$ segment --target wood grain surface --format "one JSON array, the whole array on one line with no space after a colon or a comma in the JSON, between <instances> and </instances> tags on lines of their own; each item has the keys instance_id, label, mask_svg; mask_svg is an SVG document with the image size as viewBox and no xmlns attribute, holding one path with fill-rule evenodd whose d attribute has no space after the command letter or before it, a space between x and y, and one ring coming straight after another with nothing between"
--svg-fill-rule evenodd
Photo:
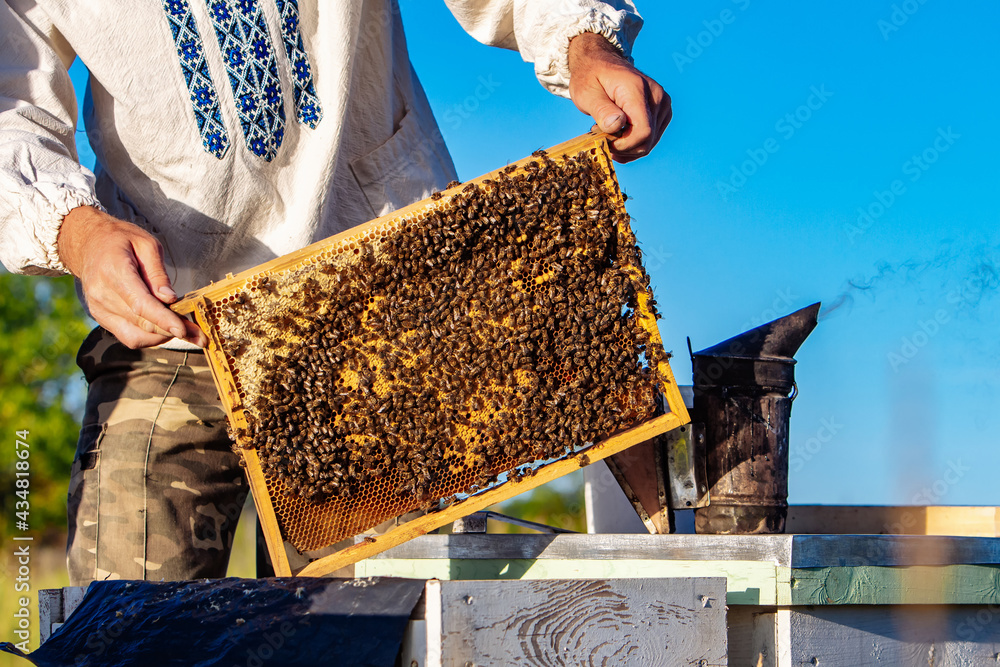
<instances>
[{"instance_id":1,"label":"wood grain surface","mask_svg":"<svg viewBox=\"0 0 1000 667\"><path fill-rule=\"evenodd\" d=\"M578 665L709 666L727 665L725 583L720 579L648 579L644 580L613 580L519 581L505 582L459 581L441 582L441 667L492 666Z\"/></svg>"},{"instance_id":2,"label":"wood grain surface","mask_svg":"<svg viewBox=\"0 0 1000 667\"><path fill-rule=\"evenodd\" d=\"M832 607L788 611L790 622L788 644L789 659L786 664L791 666L860 667L891 665L895 667L971 667L997 664L1000 641L1000 609L994 606L925 607L909 606L905 607Z\"/></svg>"}]
</instances>

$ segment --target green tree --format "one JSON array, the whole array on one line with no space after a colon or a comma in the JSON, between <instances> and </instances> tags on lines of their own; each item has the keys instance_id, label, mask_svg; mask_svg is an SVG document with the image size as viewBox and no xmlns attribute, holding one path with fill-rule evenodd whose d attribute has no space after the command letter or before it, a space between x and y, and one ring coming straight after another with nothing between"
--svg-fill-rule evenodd
<instances>
[{"instance_id":1,"label":"green tree","mask_svg":"<svg viewBox=\"0 0 1000 667\"><path fill-rule=\"evenodd\" d=\"M31 533L56 535L65 532L65 500L85 393L85 381L74 360L77 350L94 323L85 314L77 298L72 278L27 277L0 271L0 436L0 493L3 515L0 532L5 541L13 534L23 534L14 524L15 478L15 433L27 430L30 454L29 524Z\"/></svg>"}]
</instances>

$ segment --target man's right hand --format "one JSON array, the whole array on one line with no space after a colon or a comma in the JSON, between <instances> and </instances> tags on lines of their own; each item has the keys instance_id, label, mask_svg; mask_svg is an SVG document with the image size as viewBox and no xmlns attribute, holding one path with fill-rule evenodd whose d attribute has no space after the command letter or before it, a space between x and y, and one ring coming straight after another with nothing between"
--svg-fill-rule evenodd
<instances>
[{"instance_id":1,"label":"man's right hand","mask_svg":"<svg viewBox=\"0 0 1000 667\"><path fill-rule=\"evenodd\" d=\"M208 340L195 324L165 307L177 300L164 268L162 247L154 237L136 225L117 219L93 207L83 206L74 209L64 217L58 237L57 246L60 258L73 275L80 280L88 307L95 320L128 347L134 349L162 344L173 338L182 339L204 347Z\"/></svg>"}]
</instances>

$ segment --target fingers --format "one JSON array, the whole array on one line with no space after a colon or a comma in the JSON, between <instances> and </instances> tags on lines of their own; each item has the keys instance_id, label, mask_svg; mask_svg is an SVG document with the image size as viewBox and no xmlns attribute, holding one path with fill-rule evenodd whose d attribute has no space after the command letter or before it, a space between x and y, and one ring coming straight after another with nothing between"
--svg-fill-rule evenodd
<instances>
[{"instance_id":1,"label":"fingers","mask_svg":"<svg viewBox=\"0 0 1000 667\"><path fill-rule=\"evenodd\" d=\"M138 254L142 252L146 255L145 262L155 272L158 264L159 271L163 271L157 252L150 246L143 248L144 243L132 241L132 248L136 251L133 256L120 263L116 278L116 292L125 308L118 313L133 321L137 326L142 326L142 321L148 321L156 329L167 332L173 337L182 338L186 335L186 329L180 317L164 306L162 302L151 293L150 286L144 278L143 258ZM156 259L154 264L150 259L150 250ZM161 287L165 285L169 288L169 283L162 283Z\"/></svg>"},{"instance_id":2,"label":"fingers","mask_svg":"<svg viewBox=\"0 0 1000 667\"><path fill-rule=\"evenodd\" d=\"M205 348L208 342L206 336L196 324L185 318L178 317L182 327L182 335L178 336L137 312L142 310L143 305L131 305L118 293L103 291L91 292L86 295L91 312L95 320L114 335L124 344L133 349L160 345L174 338L178 338ZM148 294L147 295L157 309L167 310Z\"/></svg>"},{"instance_id":3,"label":"fingers","mask_svg":"<svg viewBox=\"0 0 1000 667\"><path fill-rule=\"evenodd\" d=\"M141 279L141 284L133 281L130 275L126 277L134 300L129 306L136 315L140 327L144 329L152 328L153 332L188 341L201 347L207 346L207 339L199 327L189 320L178 315L162 305L175 302L178 298L171 286L164 267L162 246L152 237L132 239L132 246L136 262L136 273ZM148 327L142 323L149 323Z\"/></svg>"},{"instance_id":4,"label":"fingers","mask_svg":"<svg viewBox=\"0 0 1000 667\"><path fill-rule=\"evenodd\" d=\"M208 338L198 325L186 318L182 318L186 329L186 333L184 340L203 348L208 347Z\"/></svg>"},{"instance_id":5,"label":"fingers","mask_svg":"<svg viewBox=\"0 0 1000 667\"><path fill-rule=\"evenodd\" d=\"M136 349L158 345L165 343L174 337L170 335L163 335L152 333L145 328L138 326L119 315L108 311L99 311L92 306L91 313L97 322L111 333L123 344L132 349Z\"/></svg>"},{"instance_id":6,"label":"fingers","mask_svg":"<svg viewBox=\"0 0 1000 667\"><path fill-rule=\"evenodd\" d=\"M579 91L574 99L574 101L579 109L593 118L600 131L610 134L617 134L627 127L627 113L610 98L603 87L599 85L589 85Z\"/></svg>"},{"instance_id":7,"label":"fingers","mask_svg":"<svg viewBox=\"0 0 1000 667\"><path fill-rule=\"evenodd\" d=\"M94 318L127 346L136 348L162 344L175 337L204 347L208 341L197 326L164 306L177 300L164 267L162 247L150 234L132 224L117 220L99 211L88 212L87 224L68 224L65 218L60 236L60 250L72 263L71 269L81 281L87 303Z\"/></svg>"},{"instance_id":8,"label":"fingers","mask_svg":"<svg viewBox=\"0 0 1000 667\"><path fill-rule=\"evenodd\" d=\"M657 126L657 132L658 140L663 135L672 119L672 100L664 91L663 98L659 106L659 122Z\"/></svg>"},{"instance_id":9,"label":"fingers","mask_svg":"<svg viewBox=\"0 0 1000 667\"><path fill-rule=\"evenodd\" d=\"M63 218L57 241L58 252L63 262L82 284L85 298L92 316L131 349L162 344L173 338L182 339L203 347L207 345L206 337L195 324L165 307L177 300L164 267L162 246L152 235L135 225L115 218L93 207L82 206L74 209Z\"/></svg>"},{"instance_id":10,"label":"fingers","mask_svg":"<svg viewBox=\"0 0 1000 667\"><path fill-rule=\"evenodd\" d=\"M611 142L613 157L620 162L629 162L648 154L659 140L669 123L672 116L669 97L658 84L637 72L637 80L619 80L616 98L628 116L630 126L621 136Z\"/></svg>"},{"instance_id":11,"label":"fingers","mask_svg":"<svg viewBox=\"0 0 1000 667\"><path fill-rule=\"evenodd\" d=\"M652 133L652 123L648 98L649 91L646 81L640 77L630 77L629 81L621 82L616 85L616 98L626 112L629 122L629 126L622 136L613 142L616 149L623 154L643 154Z\"/></svg>"},{"instance_id":12,"label":"fingers","mask_svg":"<svg viewBox=\"0 0 1000 667\"><path fill-rule=\"evenodd\" d=\"M132 243L141 277L152 294L163 303L169 304L177 301L177 296L172 288L164 266L162 246L153 238L141 238L132 241Z\"/></svg>"},{"instance_id":13,"label":"fingers","mask_svg":"<svg viewBox=\"0 0 1000 667\"><path fill-rule=\"evenodd\" d=\"M570 62L571 75L569 88L571 97L581 111L592 116L601 131L618 136L610 142L613 158L620 162L628 162L648 154L656 144L668 125L672 116L670 98L659 84L638 70L615 51L611 52L605 39L582 40L586 36L580 36L571 41Z\"/></svg>"}]
</instances>

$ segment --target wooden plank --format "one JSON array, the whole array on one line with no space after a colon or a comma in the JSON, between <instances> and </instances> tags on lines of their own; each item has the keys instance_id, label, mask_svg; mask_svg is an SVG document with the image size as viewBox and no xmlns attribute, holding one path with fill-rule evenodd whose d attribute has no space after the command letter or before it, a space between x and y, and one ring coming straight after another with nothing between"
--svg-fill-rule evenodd
<instances>
[{"instance_id":1,"label":"wooden plank","mask_svg":"<svg viewBox=\"0 0 1000 667\"><path fill-rule=\"evenodd\" d=\"M63 621L69 618L81 604L89 586L74 586L72 587L67 587L63 589Z\"/></svg>"},{"instance_id":2,"label":"wooden plank","mask_svg":"<svg viewBox=\"0 0 1000 667\"><path fill-rule=\"evenodd\" d=\"M572 559L623 560L727 560L762 561L784 566L791 566L793 537L781 535L728 536L706 535L587 534L533 534L503 535L499 534L467 535L425 535L373 557L396 559L529 559L562 560Z\"/></svg>"},{"instance_id":3,"label":"wooden plank","mask_svg":"<svg viewBox=\"0 0 1000 667\"><path fill-rule=\"evenodd\" d=\"M781 605L790 605L792 596L791 588L792 586L792 569L787 567L778 567L776 570L776 604Z\"/></svg>"},{"instance_id":4,"label":"wooden plank","mask_svg":"<svg viewBox=\"0 0 1000 667\"><path fill-rule=\"evenodd\" d=\"M415 662L419 665L427 665L426 659L427 655L427 622L421 619L417 620L411 618L403 638L399 662L404 667L409 667Z\"/></svg>"},{"instance_id":5,"label":"wooden plank","mask_svg":"<svg viewBox=\"0 0 1000 667\"><path fill-rule=\"evenodd\" d=\"M746 606L732 606L727 610L728 642L728 655L729 665L743 667L778 667L777 611L772 607Z\"/></svg>"},{"instance_id":6,"label":"wooden plank","mask_svg":"<svg viewBox=\"0 0 1000 667\"><path fill-rule=\"evenodd\" d=\"M356 577L383 576L419 579L460 580L544 580L574 578L585 579L635 579L658 578L723 577L727 579L726 603L732 605L777 605L778 568L772 563L748 561L602 560L532 560L480 559L474 560L370 559L356 563Z\"/></svg>"},{"instance_id":7,"label":"wooden plank","mask_svg":"<svg viewBox=\"0 0 1000 667\"><path fill-rule=\"evenodd\" d=\"M776 638L777 650L776 663L777 667L791 667L791 633L790 610L787 608L779 608L776 612Z\"/></svg>"},{"instance_id":8,"label":"wooden plank","mask_svg":"<svg viewBox=\"0 0 1000 667\"><path fill-rule=\"evenodd\" d=\"M39 629L39 644L44 643L69 617L79 606L87 590L87 586L77 586L58 589L44 589L38 591Z\"/></svg>"},{"instance_id":9,"label":"wooden plank","mask_svg":"<svg viewBox=\"0 0 1000 667\"><path fill-rule=\"evenodd\" d=\"M651 666L685 665L726 666L726 614L722 579L689 579L513 581L509 582L441 581L441 664L445 667L480 665L629 664Z\"/></svg>"},{"instance_id":10,"label":"wooden plank","mask_svg":"<svg viewBox=\"0 0 1000 667\"><path fill-rule=\"evenodd\" d=\"M790 610L790 636L788 642L792 665L821 665L825 667L864 667L870 665L892 665L896 667L964 667L997 663L1000 640L1000 615L994 606L945 607L929 606L880 607L825 607Z\"/></svg>"},{"instance_id":11,"label":"wooden plank","mask_svg":"<svg viewBox=\"0 0 1000 667\"><path fill-rule=\"evenodd\" d=\"M994 507L968 507L930 506L926 509L926 518L925 535L955 535L985 537L1000 537L1000 508Z\"/></svg>"},{"instance_id":12,"label":"wooden plank","mask_svg":"<svg viewBox=\"0 0 1000 667\"><path fill-rule=\"evenodd\" d=\"M579 534L519 535L429 535L397 548L384 556L390 558L438 558L449 559L502 558L530 558L553 559L573 558L644 559L766 560L785 567L810 568L859 566L945 566L959 564L1000 565L1000 538L922 536L826 535L807 536L777 535L666 535L620 534L585 535Z\"/></svg>"},{"instance_id":13,"label":"wooden plank","mask_svg":"<svg viewBox=\"0 0 1000 667\"><path fill-rule=\"evenodd\" d=\"M647 531L651 533L658 533L663 532L657 529L658 524L653 521L643 505L637 494L620 467L615 460L617 456L622 456L635 449L640 448L645 448L646 442L633 447L618 455L608 457L605 461L608 470L612 475L634 511L642 522Z\"/></svg>"},{"instance_id":14,"label":"wooden plank","mask_svg":"<svg viewBox=\"0 0 1000 667\"><path fill-rule=\"evenodd\" d=\"M969 605L982 604L1000 604L1000 565L987 565L954 564L956 565L897 567L865 566L793 569L791 573L791 605L896 605L951 604Z\"/></svg>"},{"instance_id":15,"label":"wooden plank","mask_svg":"<svg viewBox=\"0 0 1000 667\"><path fill-rule=\"evenodd\" d=\"M428 580L425 585L424 599L425 605L426 638L425 643L427 648L426 659L426 667L442 667L442 643L440 639L443 635L443 630L441 580Z\"/></svg>"},{"instance_id":16,"label":"wooden plank","mask_svg":"<svg viewBox=\"0 0 1000 667\"><path fill-rule=\"evenodd\" d=\"M954 506L846 506L801 505L789 507L786 528L787 533L808 534L877 534L1000 537L1000 510L996 507Z\"/></svg>"},{"instance_id":17,"label":"wooden plank","mask_svg":"<svg viewBox=\"0 0 1000 667\"><path fill-rule=\"evenodd\" d=\"M805 535L792 537L793 543L791 566L803 568L845 566L888 566L982 564L1000 564L1000 539L975 537L862 535Z\"/></svg>"},{"instance_id":18,"label":"wooden plank","mask_svg":"<svg viewBox=\"0 0 1000 667\"><path fill-rule=\"evenodd\" d=\"M45 642L56 628L54 627L63 622L62 589L44 589L38 591L39 642L41 644Z\"/></svg>"},{"instance_id":19,"label":"wooden plank","mask_svg":"<svg viewBox=\"0 0 1000 667\"><path fill-rule=\"evenodd\" d=\"M469 498L461 504L454 504L447 508L412 520L395 529L313 562L296 574L303 576L321 576L424 534L475 511L481 510L565 475L581 466L576 457L554 462L538 469L536 474L516 482L507 482L490 488ZM599 460L682 424L677 414L670 413L648 421L594 445L585 451L591 462Z\"/></svg>"}]
</instances>

